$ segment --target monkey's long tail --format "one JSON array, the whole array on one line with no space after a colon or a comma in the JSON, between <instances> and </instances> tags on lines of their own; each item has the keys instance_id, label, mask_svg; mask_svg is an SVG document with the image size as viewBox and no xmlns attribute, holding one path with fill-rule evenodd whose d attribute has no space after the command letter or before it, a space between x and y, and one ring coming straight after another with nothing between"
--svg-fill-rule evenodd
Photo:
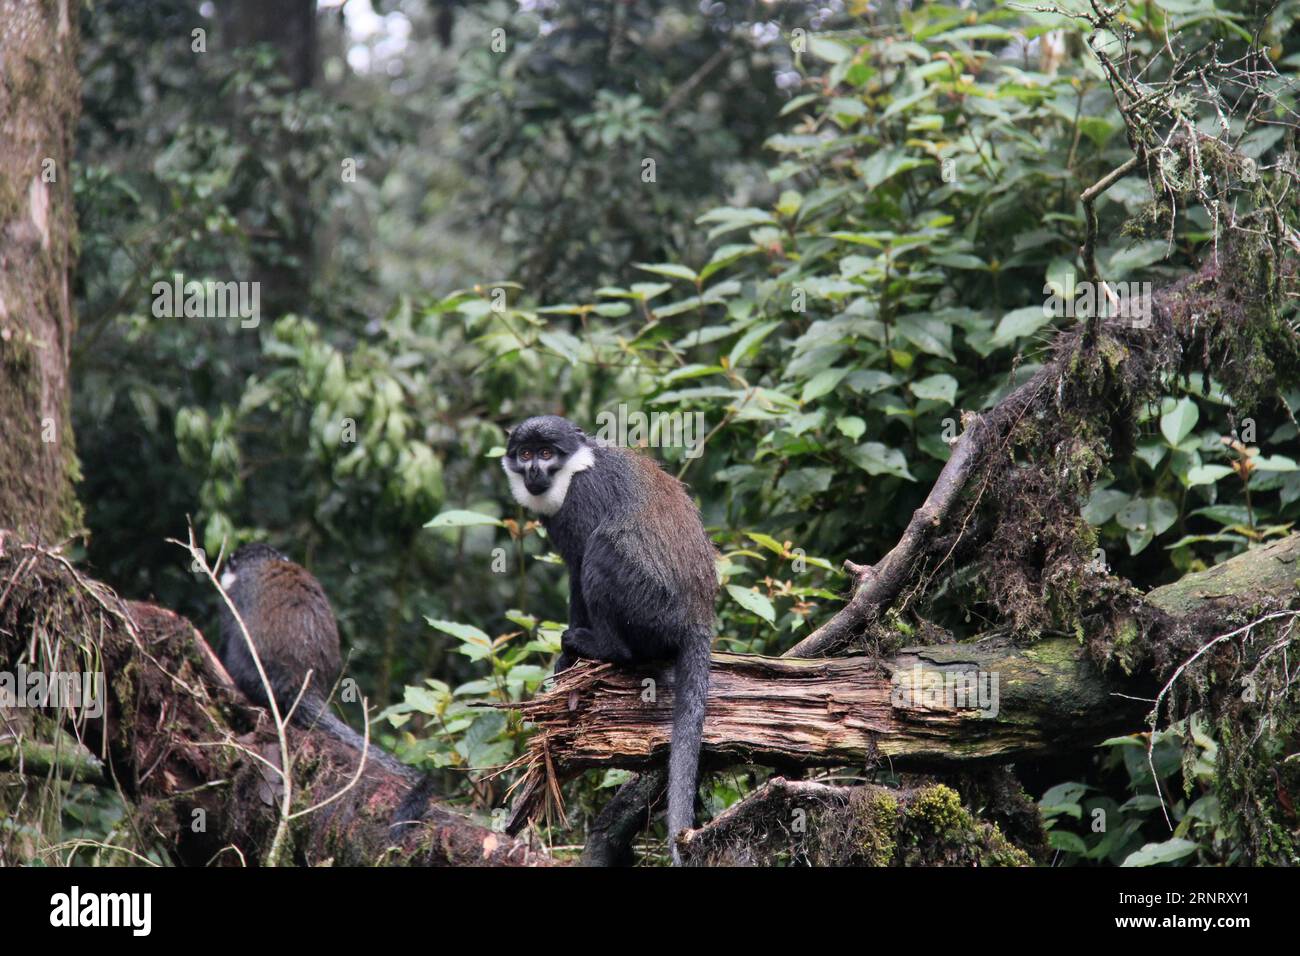
<instances>
[{"instance_id":1,"label":"monkey's long tail","mask_svg":"<svg viewBox=\"0 0 1300 956\"><path fill-rule=\"evenodd\" d=\"M326 702L316 695L306 695L299 703L293 714L293 722L305 729L317 729L347 745L359 754L365 753L367 766L377 766L412 783L422 776L417 769L398 760L371 740L367 748L365 738L333 713Z\"/></svg>"},{"instance_id":2,"label":"monkey's long tail","mask_svg":"<svg viewBox=\"0 0 1300 956\"><path fill-rule=\"evenodd\" d=\"M674 864L679 865L680 859L676 841L678 835L693 825L698 769L710 674L711 633L695 637L679 651L675 670L673 732L669 762L668 815L669 844Z\"/></svg>"},{"instance_id":3,"label":"monkey's long tail","mask_svg":"<svg viewBox=\"0 0 1300 956\"><path fill-rule=\"evenodd\" d=\"M333 713L326 702L316 696L303 698L294 712L293 722L307 729L316 728L345 744L360 755L364 750L368 766L376 765L406 781L410 789L390 820L389 838L395 843L400 843L408 827L422 820L434 795L436 784L433 776L401 762L372 741L367 749L365 738Z\"/></svg>"}]
</instances>

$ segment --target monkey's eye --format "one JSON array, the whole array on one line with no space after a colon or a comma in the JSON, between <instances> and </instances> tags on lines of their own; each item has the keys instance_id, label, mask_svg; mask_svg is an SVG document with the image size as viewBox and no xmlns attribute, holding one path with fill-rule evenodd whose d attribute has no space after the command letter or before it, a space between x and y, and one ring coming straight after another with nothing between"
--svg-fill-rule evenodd
<instances>
[{"instance_id":1,"label":"monkey's eye","mask_svg":"<svg viewBox=\"0 0 1300 956\"><path fill-rule=\"evenodd\" d=\"M524 450L519 452L517 457L521 461L527 461L531 460L533 452Z\"/></svg>"},{"instance_id":2,"label":"monkey's eye","mask_svg":"<svg viewBox=\"0 0 1300 956\"><path fill-rule=\"evenodd\" d=\"M544 460L549 461L553 456L553 452L549 448L545 448L539 451L539 456Z\"/></svg>"}]
</instances>

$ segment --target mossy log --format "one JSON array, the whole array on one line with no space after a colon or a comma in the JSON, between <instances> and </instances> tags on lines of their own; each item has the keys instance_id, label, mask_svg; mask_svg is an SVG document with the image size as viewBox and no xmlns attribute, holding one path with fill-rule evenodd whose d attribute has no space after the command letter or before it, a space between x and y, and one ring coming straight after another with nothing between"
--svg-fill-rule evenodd
<instances>
[{"instance_id":1,"label":"mossy log","mask_svg":"<svg viewBox=\"0 0 1300 956\"><path fill-rule=\"evenodd\" d=\"M683 859L691 865L761 866L799 864L818 866L1028 866L1032 861L1027 852L1014 846L994 823L978 819L962 805L959 793L944 784L897 789L866 785L848 787L774 777L701 828L686 833L682 846Z\"/></svg>"},{"instance_id":2,"label":"mossy log","mask_svg":"<svg viewBox=\"0 0 1300 956\"><path fill-rule=\"evenodd\" d=\"M0 726L25 728L0 747L0 774L11 773L29 802L50 793L48 778L95 781L98 767L131 805L140 831L158 834L158 848L182 865L245 865L266 860L279 817L282 765L278 736L267 712L248 703L238 693L200 632L184 618L158 606L119 600L109 589L84 577L56 553L18 543L0 531L0 672L31 671L80 675L103 673L102 695L93 708L15 706L0 699ZM289 727L294 813L316 806L290 823L290 852L280 861L308 865L536 865L550 862L546 854L434 803L419 822L394 835L388 823L420 775L399 775L369 761L358 775L359 753L324 733ZM76 741L56 759L51 744L36 737L35 724L55 724ZM38 713L40 721L20 719Z\"/></svg>"},{"instance_id":3,"label":"mossy log","mask_svg":"<svg viewBox=\"0 0 1300 956\"><path fill-rule=\"evenodd\" d=\"M886 765L906 769L937 769L1086 748L1113 734L1141 730L1163 673L1103 673L1083 641L1052 636L1021 646L1004 639L908 648L885 660L863 656L809 659L714 654L704 738L704 761L712 765L750 763L779 768ZM586 661L561 675L553 689L519 706L524 717L538 726L508 828L515 831L541 809L543 795L556 792L553 779L598 766L642 768L663 762L671 741L672 675L656 668L633 672ZM1203 642L1228 627L1233 615L1246 609L1290 603L1296 595L1295 563L1300 551L1298 534L1149 592L1141 606L1156 624L1134 624L1126 641L1139 646L1157 634L1179 634L1179 644Z\"/></svg>"}]
</instances>

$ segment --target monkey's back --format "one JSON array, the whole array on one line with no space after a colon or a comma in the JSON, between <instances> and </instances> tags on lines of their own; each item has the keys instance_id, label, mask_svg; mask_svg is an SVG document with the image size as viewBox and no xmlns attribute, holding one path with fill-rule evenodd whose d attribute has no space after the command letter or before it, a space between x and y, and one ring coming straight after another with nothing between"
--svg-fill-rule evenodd
<instances>
[{"instance_id":1,"label":"monkey's back","mask_svg":"<svg viewBox=\"0 0 1300 956\"><path fill-rule=\"evenodd\" d=\"M681 605L685 623L695 628L711 629L717 586L715 562L716 551L703 526L699 512L685 485L667 472L650 456L622 448L609 448L609 453L616 456L633 475L632 485L641 491L630 497L628 506L607 516L596 532L607 540L615 553L650 578L649 591L660 589ZM653 600L653 593L644 593L644 599Z\"/></svg>"},{"instance_id":2,"label":"monkey's back","mask_svg":"<svg viewBox=\"0 0 1300 956\"><path fill-rule=\"evenodd\" d=\"M341 653L336 623L327 597L313 575L290 561L273 561L261 568L256 588L242 593L242 581L232 594L270 680L278 704L283 708L294 701L311 671L310 690L324 698L341 673ZM224 645L222 659L231 676L250 699L265 704L260 677L233 617L223 612Z\"/></svg>"}]
</instances>

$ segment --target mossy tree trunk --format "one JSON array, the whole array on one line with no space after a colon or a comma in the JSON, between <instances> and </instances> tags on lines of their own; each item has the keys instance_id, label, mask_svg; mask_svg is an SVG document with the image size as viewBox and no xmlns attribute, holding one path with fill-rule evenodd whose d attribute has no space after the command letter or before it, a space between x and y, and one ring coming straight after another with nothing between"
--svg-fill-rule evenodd
<instances>
[{"instance_id":1,"label":"mossy tree trunk","mask_svg":"<svg viewBox=\"0 0 1300 956\"><path fill-rule=\"evenodd\" d=\"M69 416L68 357L75 324L70 283L76 248L75 214L69 165L80 102L80 84L77 70L78 6L75 0L0 0L0 528L15 529L26 538L57 542L79 528L81 517L74 490L78 469Z\"/></svg>"}]
</instances>

